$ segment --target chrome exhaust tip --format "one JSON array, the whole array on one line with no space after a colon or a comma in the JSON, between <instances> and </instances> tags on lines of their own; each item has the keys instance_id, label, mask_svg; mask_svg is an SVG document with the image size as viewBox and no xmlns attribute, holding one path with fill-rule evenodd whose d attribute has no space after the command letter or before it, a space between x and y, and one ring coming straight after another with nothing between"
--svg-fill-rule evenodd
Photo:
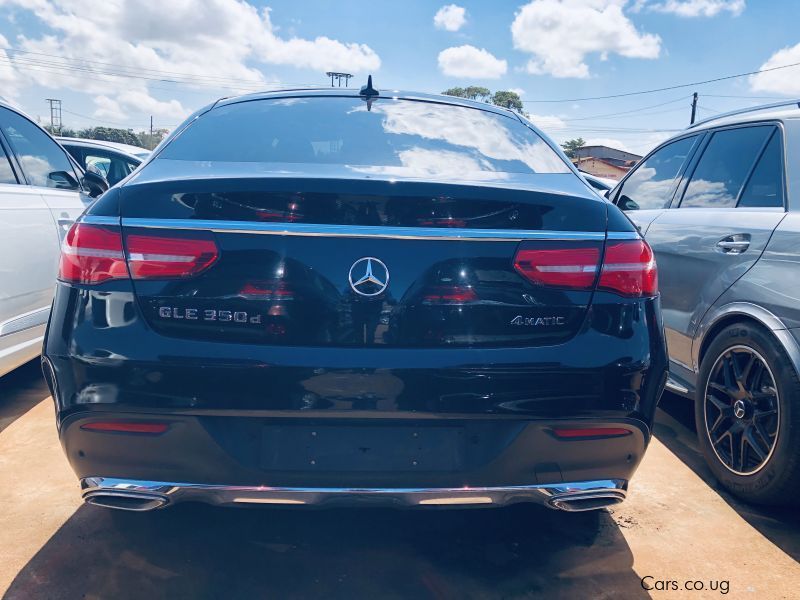
<instances>
[{"instance_id":1,"label":"chrome exhaust tip","mask_svg":"<svg viewBox=\"0 0 800 600\"><path fill-rule=\"evenodd\" d=\"M106 508L136 512L144 512L158 509L164 507L168 502L167 498L162 496L118 491L112 492L100 491L98 492L91 492L84 496L84 501L89 504Z\"/></svg>"},{"instance_id":2,"label":"chrome exhaust tip","mask_svg":"<svg viewBox=\"0 0 800 600\"><path fill-rule=\"evenodd\" d=\"M548 504L553 508L569 512L578 512L596 510L619 504L625 500L625 494L612 490L607 491L590 493L580 493L572 495L551 498Z\"/></svg>"}]
</instances>

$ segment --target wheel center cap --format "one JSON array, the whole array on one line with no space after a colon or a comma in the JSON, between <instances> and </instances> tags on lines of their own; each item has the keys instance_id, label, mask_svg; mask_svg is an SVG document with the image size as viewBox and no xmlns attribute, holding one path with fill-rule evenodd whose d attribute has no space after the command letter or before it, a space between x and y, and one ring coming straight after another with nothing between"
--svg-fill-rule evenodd
<instances>
[{"instance_id":1,"label":"wheel center cap","mask_svg":"<svg viewBox=\"0 0 800 600\"><path fill-rule=\"evenodd\" d=\"M737 400L733 406L733 412L736 418L740 419L744 419L747 413L747 408L746 403L742 400Z\"/></svg>"}]
</instances>

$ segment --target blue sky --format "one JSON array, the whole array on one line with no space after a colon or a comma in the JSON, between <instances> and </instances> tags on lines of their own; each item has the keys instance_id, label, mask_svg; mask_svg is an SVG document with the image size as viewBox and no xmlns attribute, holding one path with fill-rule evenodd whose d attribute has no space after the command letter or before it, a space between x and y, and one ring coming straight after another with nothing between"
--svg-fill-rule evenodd
<instances>
[{"instance_id":1,"label":"blue sky","mask_svg":"<svg viewBox=\"0 0 800 600\"><path fill-rule=\"evenodd\" d=\"M189 112L222 95L282 85L326 85L326 69L352 71L357 86L372 72L376 86L436 92L457 85L519 90L534 121L557 140L578 136L642 152L688 122L691 88L615 99L548 102L535 101L593 97L650 89L800 62L800 2L793 0L554 0L472 2L316 0L263 2L236 0L112 1L92 5L76 0L0 0L0 95L47 123L46 98L62 98L64 125L79 127L103 124L144 129L152 113L156 126L175 126ZM800 66L697 87L701 117L720 111L800 94Z\"/></svg>"}]
</instances>

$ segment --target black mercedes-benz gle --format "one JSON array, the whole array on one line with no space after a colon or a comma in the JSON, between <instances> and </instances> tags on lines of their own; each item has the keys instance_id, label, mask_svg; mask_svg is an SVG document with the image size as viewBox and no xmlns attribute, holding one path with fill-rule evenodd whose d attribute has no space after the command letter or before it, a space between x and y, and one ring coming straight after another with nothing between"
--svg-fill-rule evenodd
<instances>
[{"instance_id":1,"label":"black mercedes-benz gle","mask_svg":"<svg viewBox=\"0 0 800 600\"><path fill-rule=\"evenodd\" d=\"M403 506L495 506L529 500L566 510L586 510L620 502L648 444L667 365L653 254L626 216L591 191L556 146L519 115L495 106L446 97L374 90L371 84L360 90L288 90L221 100L189 117L137 172L102 196L70 230L64 242L56 294L42 364L56 404L59 437L88 502L113 508L149 510L188 500L224 505L373 503Z\"/></svg>"}]
</instances>

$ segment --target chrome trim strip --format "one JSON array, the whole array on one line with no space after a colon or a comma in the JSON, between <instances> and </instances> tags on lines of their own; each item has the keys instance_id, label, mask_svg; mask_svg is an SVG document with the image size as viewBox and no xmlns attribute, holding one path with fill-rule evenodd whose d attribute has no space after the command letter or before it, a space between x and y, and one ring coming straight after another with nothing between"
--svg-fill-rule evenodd
<instances>
[{"instance_id":1,"label":"chrome trim strip","mask_svg":"<svg viewBox=\"0 0 800 600\"><path fill-rule=\"evenodd\" d=\"M675 381L669 376L664 386L668 389L684 394L688 393L689 389Z\"/></svg>"},{"instance_id":2,"label":"chrome trim strip","mask_svg":"<svg viewBox=\"0 0 800 600\"><path fill-rule=\"evenodd\" d=\"M101 225L105 225L120 226L120 218L118 217L97 216L93 215L86 215L81 218L77 221L89 224Z\"/></svg>"},{"instance_id":3,"label":"chrome trim strip","mask_svg":"<svg viewBox=\"0 0 800 600\"><path fill-rule=\"evenodd\" d=\"M637 232L612 232L607 232L607 239L612 240L631 240L642 239L642 236Z\"/></svg>"},{"instance_id":4,"label":"chrome trim strip","mask_svg":"<svg viewBox=\"0 0 800 600\"><path fill-rule=\"evenodd\" d=\"M17 316L0 323L0 336L8 335L46 324L50 313L50 306L46 306Z\"/></svg>"},{"instance_id":5,"label":"chrome trim strip","mask_svg":"<svg viewBox=\"0 0 800 600\"><path fill-rule=\"evenodd\" d=\"M128 227L204 230L222 233L236 233L299 236L344 237L367 237L401 239L414 239L496 241L505 240L519 241L529 239L574 240L605 240L605 232L546 231L453 228L425 228L289 223L272 223L207 220L122 218L122 225ZM86 222L95 223L87 218Z\"/></svg>"},{"instance_id":6,"label":"chrome trim strip","mask_svg":"<svg viewBox=\"0 0 800 600\"><path fill-rule=\"evenodd\" d=\"M144 501L148 499L164 501L163 507L184 501L199 501L217 505L258 504L329 504L350 505L367 503L393 506L462 505L476 505L499 506L522 502L532 502L563 510L583 510L579 508L570 508L570 502L607 499L609 505L621 502L627 495L627 481L618 479L519 486L440 488L326 488L242 486L161 482L97 477L81 479L83 500L96 502L100 496L126 496Z\"/></svg>"}]
</instances>

